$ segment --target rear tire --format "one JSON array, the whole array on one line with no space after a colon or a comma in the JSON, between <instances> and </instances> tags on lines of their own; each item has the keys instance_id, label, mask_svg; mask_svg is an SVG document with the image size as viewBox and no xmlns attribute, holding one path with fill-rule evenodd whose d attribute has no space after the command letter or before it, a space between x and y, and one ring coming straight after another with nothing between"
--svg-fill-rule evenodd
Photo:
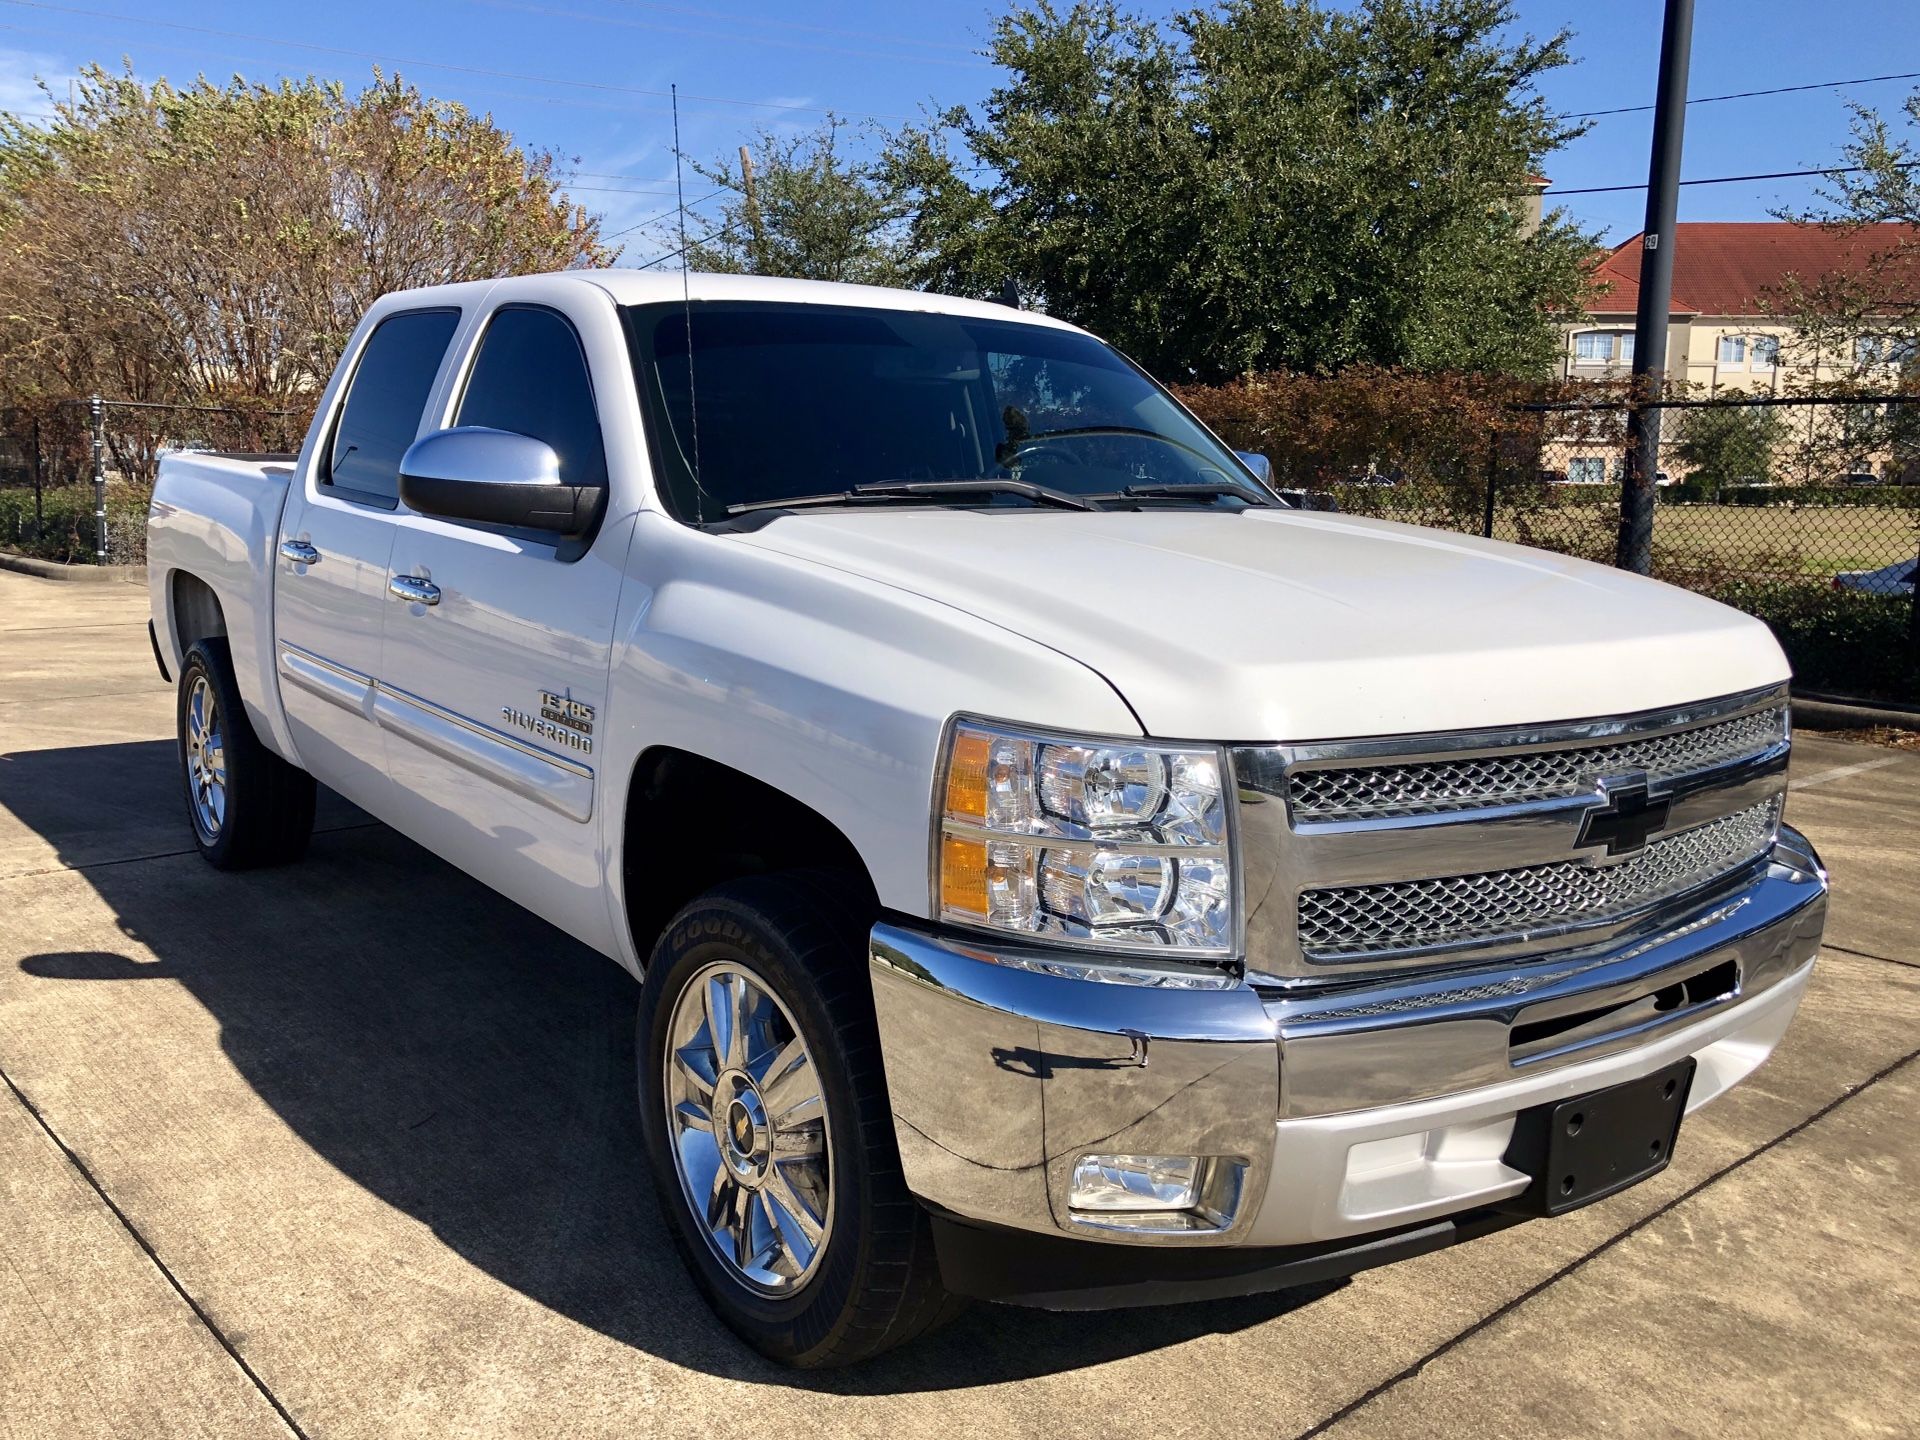
<instances>
[{"instance_id":1,"label":"rear tire","mask_svg":"<svg viewBox=\"0 0 1920 1440\"><path fill-rule=\"evenodd\" d=\"M643 1128L663 1216L693 1277L725 1323L763 1355L786 1365L813 1369L855 1363L911 1340L958 1312L961 1304L941 1286L927 1217L904 1183L894 1137L865 962L868 915L853 886L832 875L787 873L741 879L710 890L679 913L659 940L646 973L638 1018L637 1049Z\"/></svg>"},{"instance_id":2,"label":"rear tire","mask_svg":"<svg viewBox=\"0 0 1920 1440\"><path fill-rule=\"evenodd\" d=\"M177 745L188 818L200 855L217 868L233 870L284 863L300 858L309 843L315 814L316 788L312 776L269 751L255 734L242 703L225 638L209 637L190 646L183 662L177 700Z\"/></svg>"}]
</instances>

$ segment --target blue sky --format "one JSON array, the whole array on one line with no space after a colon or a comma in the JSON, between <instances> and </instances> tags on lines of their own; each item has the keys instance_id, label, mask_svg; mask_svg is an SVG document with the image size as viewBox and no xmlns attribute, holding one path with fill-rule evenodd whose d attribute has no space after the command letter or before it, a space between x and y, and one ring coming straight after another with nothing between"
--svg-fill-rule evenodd
<instances>
[{"instance_id":1,"label":"blue sky","mask_svg":"<svg viewBox=\"0 0 1920 1440\"><path fill-rule=\"evenodd\" d=\"M625 230L672 206L671 123L664 91L681 86L683 146L695 157L727 154L756 127L805 128L830 110L892 123L930 107L979 101L998 73L975 55L1001 5L978 0L846 0L802 6L779 0L330 0L76 0L70 4L0 0L0 105L32 113L45 107L31 83L40 74L61 90L76 64L129 58L142 77L322 75L362 83L377 59L434 93L490 112L527 145L549 148L573 162L577 199L605 215L609 232ZM1920 69L1920 5L1911 0L1699 0L1690 88L1695 97ZM1893 111L1918 80L1692 105L1687 124L1687 176L1716 176L1798 169L1831 163L1845 140L1849 98ZM1657 61L1660 0L1520 0L1520 27L1542 36L1569 25L1579 64L1550 77L1547 98L1567 112L1650 104ZM1644 182L1651 114L1610 115L1546 165L1557 189ZM1764 219L1776 206L1805 202L1812 182L1798 180L1694 187L1682 192L1681 219ZM1561 199L1578 220L1618 242L1639 228L1644 196L1631 192ZM659 254L664 245L646 224L624 236L629 264ZM1165 0L1138 0L1135 9L1159 15L1188 7ZM692 177L691 199L712 189Z\"/></svg>"}]
</instances>

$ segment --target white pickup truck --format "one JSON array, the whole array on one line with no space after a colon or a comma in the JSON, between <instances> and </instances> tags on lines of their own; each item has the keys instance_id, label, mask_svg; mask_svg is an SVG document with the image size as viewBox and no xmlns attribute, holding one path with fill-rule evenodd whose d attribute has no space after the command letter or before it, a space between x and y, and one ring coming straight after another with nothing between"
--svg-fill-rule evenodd
<instances>
[{"instance_id":1,"label":"white pickup truck","mask_svg":"<svg viewBox=\"0 0 1920 1440\"><path fill-rule=\"evenodd\" d=\"M293 860L306 846L317 780L639 977L638 1093L664 1220L719 1314L760 1351L797 1366L852 1362L927 1329L967 1296L1076 1309L1233 1295L1342 1275L1606 1196L1665 1166L1683 1119L1763 1063L1795 1014L1821 939L1827 884L1817 856L1784 824L1788 666L1761 623L1687 592L1539 550L1293 507L1136 367L1076 327L988 303L859 287L609 270L509 279L389 295L358 326L297 458L170 454L152 500L149 559L155 657L176 676L186 806L200 850L225 868Z\"/></svg>"}]
</instances>

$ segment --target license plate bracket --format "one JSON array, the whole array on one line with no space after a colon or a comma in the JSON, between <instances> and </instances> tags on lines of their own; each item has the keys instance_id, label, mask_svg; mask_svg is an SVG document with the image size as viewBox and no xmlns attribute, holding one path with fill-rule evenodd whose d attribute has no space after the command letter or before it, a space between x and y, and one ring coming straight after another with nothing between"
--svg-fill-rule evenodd
<instances>
[{"instance_id":1,"label":"license plate bracket","mask_svg":"<svg viewBox=\"0 0 1920 1440\"><path fill-rule=\"evenodd\" d=\"M1639 1079L1520 1113L1504 1160L1507 1165L1532 1177L1528 1188L1498 1208L1536 1216L1559 1215L1609 1196L1659 1172L1669 1164L1697 1063L1690 1057Z\"/></svg>"}]
</instances>

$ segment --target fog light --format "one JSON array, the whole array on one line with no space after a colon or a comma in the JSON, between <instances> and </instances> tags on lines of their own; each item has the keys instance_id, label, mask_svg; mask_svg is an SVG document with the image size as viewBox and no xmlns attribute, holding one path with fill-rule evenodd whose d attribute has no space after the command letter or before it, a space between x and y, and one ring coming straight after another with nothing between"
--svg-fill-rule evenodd
<instances>
[{"instance_id":1,"label":"fog light","mask_svg":"<svg viewBox=\"0 0 1920 1440\"><path fill-rule=\"evenodd\" d=\"M1108 1155L1083 1155L1075 1165L1069 1199L1070 1209L1095 1213L1189 1211L1199 1205L1205 1172L1203 1158L1194 1156Z\"/></svg>"}]
</instances>

